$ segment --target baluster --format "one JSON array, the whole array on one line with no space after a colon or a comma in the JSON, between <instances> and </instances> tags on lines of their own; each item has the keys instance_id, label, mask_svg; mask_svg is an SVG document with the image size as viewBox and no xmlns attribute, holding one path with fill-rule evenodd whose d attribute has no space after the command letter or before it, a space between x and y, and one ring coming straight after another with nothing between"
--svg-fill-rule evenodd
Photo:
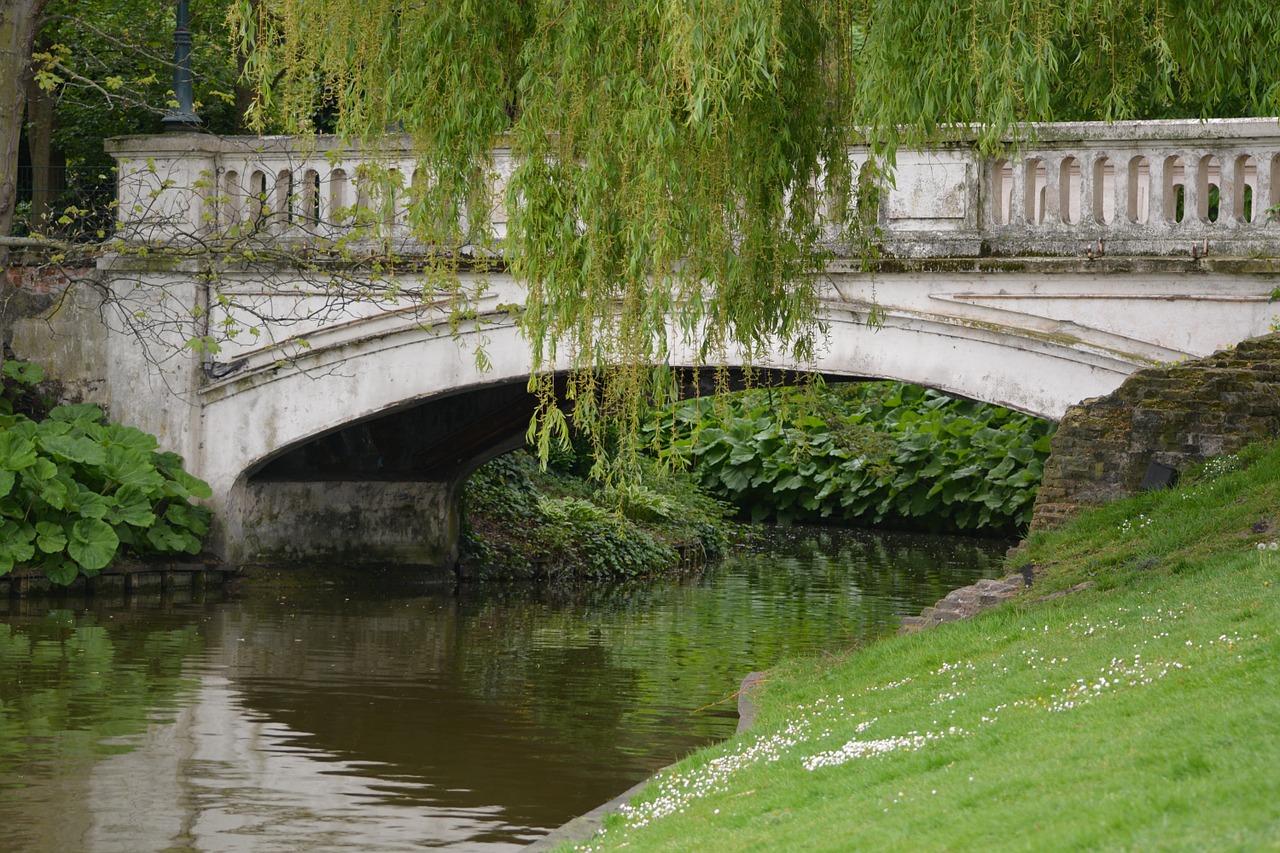
<instances>
[{"instance_id":1,"label":"baluster","mask_svg":"<svg viewBox=\"0 0 1280 853\"><path fill-rule=\"evenodd\" d=\"M1062 196L1060 183L1063 158L1059 153L1044 158L1042 162L1045 170L1045 177L1043 210L1038 218L1042 223L1063 224L1066 220L1061 207Z\"/></svg>"},{"instance_id":2,"label":"baluster","mask_svg":"<svg viewBox=\"0 0 1280 853\"><path fill-rule=\"evenodd\" d=\"M1237 173L1242 170L1243 164L1235 152L1218 156L1220 173L1218 181L1219 193L1219 205L1217 225L1220 229L1237 229L1243 220L1243 187L1240 182L1243 177Z\"/></svg>"},{"instance_id":3,"label":"baluster","mask_svg":"<svg viewBox=\"0 0 1280 853\"><path fill-rule=\"evenodd\" d=\"M1011 161L1012 173L1009 190L1010 206L1008 220L1005 227L1016 226L1025 228L1027 223L1026 205L1027 181L1027 163L1024 159L1020 161Z\"/></svg>"},{"instance_id":4,"label":"baluster","mask_svg":"<svg viewBox=\"0 0 1280 853\"><path fill-rule=\"evenodd\" d=\"M1258 159L1258 182L1254 198L1254 220L1259 227L1274 227L1275 221L1267 211L1280 202L1280 163L1280 153L1273 149L1263 153Z\"/></svg>"}]
</instances>

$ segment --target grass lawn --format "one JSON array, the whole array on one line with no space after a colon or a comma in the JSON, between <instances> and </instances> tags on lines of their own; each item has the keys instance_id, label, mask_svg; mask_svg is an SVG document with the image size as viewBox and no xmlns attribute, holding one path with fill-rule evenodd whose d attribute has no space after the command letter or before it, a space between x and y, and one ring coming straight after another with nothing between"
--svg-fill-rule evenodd
<instances>
[{"instance_id":1,"label":"grass lawn","mask_svg":"<svg viewBox=\"0 0 1280 853\"><path fill-rule=\"evenodd\" d=\"M724 744L694 754L652 783L582 849L730 851L937 849L1280 850L1280 551L1267 549L1280 536L1280 447L1258 447L1212 464L1180 489L1148 494L1087 513L1065 529L1033 537L1010 568L1035 563L1037 583L1017 601L970 621L852 651L841 660L792 662L771 672L759 696L761 712L753 729ZM1047 602L1037 599L1087 580L1094 586Z\"/></svg>"}]
</instances>

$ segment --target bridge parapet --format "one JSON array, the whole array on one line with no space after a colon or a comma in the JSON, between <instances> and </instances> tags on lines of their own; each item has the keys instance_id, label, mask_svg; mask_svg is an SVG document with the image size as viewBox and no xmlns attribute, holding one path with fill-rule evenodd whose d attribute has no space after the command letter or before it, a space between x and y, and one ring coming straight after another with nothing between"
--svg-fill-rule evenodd
<instances>
[{"instance_id":1,"label":"bridge parapet","mask_svg":"<svg viewBox=\"0 0 1280 853\"><path fill-rule=\"evenodd\" d=\"M126 240L154 243L193 243L221 238L330 243L368 232L404 251L422 250L411 237L409 208L416 187L427 179L416 160L411 141L406 136L388 136L376 151L346 146L332 136L298 137L238 137L172 133L160 136L109 139L105 146L118 162L118 229ZM505 235L506 214L500 202L512 165L509 149L495 148L490 176L498 203L492 217L498 240Z\"/></svg>"},{"instance_id":2,"label":"bridge parapet","mask_svg":"<svg viewBox=\"0 0 1280 853\"><path fill-rule=\"evenodd\" d=\"M903 150L880 193L876 217L885 254L898 257L1153 255L1275 255L1280 225L1268 211L1280 204L1280 126L1275 119L1216 119L1207 121L1036 124L1008 156L981 156L973 138L962 138L925 150ZM171 134L110 140L107 149L120 161L118 216L121 236L139 242L179 243L229 237L328 244L371 233L404 252L422 251L412 238L408 206L423 180L408 137L392 136L374 152L341 145L334 137L224 137ZM501 202L514 165L509 148L494 149L491 176L495 188L494 240L505 237L506 213ZM868 150L851 146L848 156L856 169L867 163Z\"/></svg>"},{"instance_id":3,"label":"bridge parapet","mask_svg":"<svg viewBox=\"0 0 1280 853\"><path fill-rule=\"evenodd\" d=\"M1280 126L1275 119L1214 119L1202 121L1175 121L1041 125L1019 156L982 162L984 201L979 226L989 252L997 254L1051 254L1202 255L1206 253L1234 255L1275 254L1280 226L1268 211L1280 203Z\"/></svg>"}]
</instances>

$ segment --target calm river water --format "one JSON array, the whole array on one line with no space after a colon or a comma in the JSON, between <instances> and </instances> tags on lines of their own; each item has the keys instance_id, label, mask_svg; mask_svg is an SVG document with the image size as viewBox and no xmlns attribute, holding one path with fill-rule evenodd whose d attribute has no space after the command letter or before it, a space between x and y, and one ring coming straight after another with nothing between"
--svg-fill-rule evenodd
<instances>
[{"instance_id":1,"label":"calm river water","mask_svg":"<svg viewBox=\"0 0 1280 853\"><path fill-rule=\"evenodd\" d=\"M210 594L203 601L139 600L123 606L0 605L0 847L7 851L253 851L514 850L602 802L699 746L732 735L738 719L733 695L742 676L787 658L846 648L877 634L958 586L995 571L1002 542L795 528L777 532L696 580L560 594L523 587L451 590L426 588L401 575L291 572L251 578L230 595Z\"/></svg>"}]
</instances>

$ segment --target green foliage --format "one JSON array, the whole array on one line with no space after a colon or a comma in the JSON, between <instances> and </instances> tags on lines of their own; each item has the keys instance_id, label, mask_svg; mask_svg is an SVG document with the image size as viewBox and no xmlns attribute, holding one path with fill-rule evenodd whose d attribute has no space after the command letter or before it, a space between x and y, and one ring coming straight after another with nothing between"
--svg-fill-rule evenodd
<instances>
[{"instance_id":1,"label":"green foliage","mask_svg":"<svg viewBox=\"0 0 1280 853\"><path fill-rule=\"evenodd\" d=\"M460 256L502 259L529 288L522 320L538 368L571 368L562 392L546 374L531 381L543 402L534 431L542 458L566 428L557 398L572 399L575 428L589 435L608 422L633 435L646 405L670 398L669 374L659 368L687 351L704 365L779 350L810 360L823 334L818 294L833 238L857 256L874 253L874 221L865 215L898 145L941 141L977 129L987 150L1018 144L1024 121L1277 113L1280 104L1280 10L1272 0L1244 0L1203 10L1193 3L1162 0L1030 0L954 3L931 0L763 0L687 3L646 0L552 0L407 4L385 0L233 0L232 25L258 96L253 113L261 124L278 115L287 131L315 130L317 112L328 112L339 135L372 143L390 127L402 128L416 144L423 178L409 191L415 229L444 270L457 270ZM512 153L514 172L493 189L495 147ZM848 144L870 142L872 163L851 163ZM489 236L495 213L504 213L505 235L497 246Z\"/></svg>"},{"instance_id":2,"label":"green foliage","mask_svg":"<svg viewBox=\"0 0 1280 853\"><path fill-rule=\"evenodd\" d=\"M38 568L56 583L67 585L79 575L93 576L112 563L122 547L140 556L198 553L211 516L207 509L189 503L189 499L210 497L209 485L185 472L176 453L158 453L155 437L128 426L106 423L101 409L88 404L53 408L41 422L13 412L8 396L11 384L33 384L43 377L38 367L7 361L4 366L6 392L0 417L0 576L19 566Z\"/></svg>"},{"instance_id":3,"label":"green foliage","mask_svg":"<svg viewBox=\"0 0 1280 853\"><path fill-rule=\"evenodd\" d=\"M762 390L733 395L725 401L697 400L679 404L670 418L677 438L666 452L688 466L711 493L740 507L755 521L772 518L781 522L831 520L863 524L907 524L935 529L979 530L1024 526L1029 520L1054 424L996 406L952 398L931 390L899 383L875 383L816 390L816 403L807 390Z\"/></svg>"},{"instance_id":4,"label":"green foliage","mask_svg":"<svg viewBox=\"0 0 1280 853\"><path fill-rule=\"evenodd\" d=\"M557 457L563 467L544 472L528 451L510 453L483 466L468 482L463 496L469 531L464 544L466 560L484 573L502 577L531 576L562 580L611 577L624 578L675 572L682 567L681 549L691 549L712 557L724 549L723 508L682 478L650 468L646 481L611 487L590 483L571 472L583 466L573 454L562 449Z\"/></svg>"},{"instance_id":5,"label":"green foliage","mask_svg":"<svg viewBox=\"0 0 1280 853\"><path fill-rule=\"evenodd\" d=\"M68 167L97 169L110 189L112 160L103 150L102 139L113 136L156 132L158 119L171 105L174 16L173 5L143 0L50 0L46 8L32 67L37 83L56 98L57 119L53 132L54 146L65 153ZM226 30L227 0L208 0L191 6L191 63L196 107L205 127L217 132L231 132L236 124L234 109L237 65Z\"/></svg>"},{"instance_id":6,"label":"green foliage","mask_svg":"<svg viewBox=\"0 0 1280 853\"><path fill-rule=\"evenodd\" d=\"M8 619L0 623L0 775L9 780L47 778L49 766L55 759L64 766L84 768L85 761L130 750L124 736L141 733L156 722L157 710L171 703L175 696L194 687L192 676L184 674L184 661L204 648L201 630L193 623L178 626L148 627L145 621L130 621L124 626L106 614L52 609L34 619Z\"/></svg>"}]
</instances>

